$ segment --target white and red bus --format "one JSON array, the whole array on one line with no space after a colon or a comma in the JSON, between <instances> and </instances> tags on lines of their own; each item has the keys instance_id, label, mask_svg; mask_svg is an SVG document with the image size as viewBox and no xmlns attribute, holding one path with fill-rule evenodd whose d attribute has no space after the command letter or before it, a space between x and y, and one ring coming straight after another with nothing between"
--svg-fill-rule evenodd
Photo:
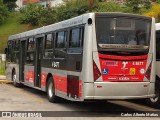
<instances>
[{"instance_id":1,"label":"white and red bus","mask_svg":"<svg viewBox=\"0 0 160 120\"><path fill-rule=\"evenodd\" d=\"M35 88L47 92L48 98L50 102L58 102L59 98L64 98L68 100L78 101L95 100L118 99L126 99L149 98L154 97L155 81L155 58L155 19L153 18L137 15L121 13L88 13L77 17L30 31L10 36L8 40L6 68L6 75L7 79L12 80L14 85L17 86L21 84Z\"/></svg>"}]
</instances>

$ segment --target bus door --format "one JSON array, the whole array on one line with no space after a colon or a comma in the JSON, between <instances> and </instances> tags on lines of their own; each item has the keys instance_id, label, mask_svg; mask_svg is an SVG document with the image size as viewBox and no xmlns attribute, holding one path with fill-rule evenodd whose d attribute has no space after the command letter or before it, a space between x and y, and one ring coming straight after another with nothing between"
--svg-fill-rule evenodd
<instances>
[{"instance_id":1,"label":"bus door","mask_svg":"<svg viewBox=\"0 0 160 120\"><path fill-rule=\"evenodd\" d=\"M44 37L37 37L36 40L36 44L35 57L35 61L34 65L35 63L34 74L35 72L34 77L34 85L37 87L41 87L41 66L42 52L42 47L43 49L42 45Z\"/></svg>"},{"instance_id":2,"label":"bus door","mask_svg":"<svg viewBox=\"0 0 160 120\"><path fill-rule=\"evenodd\" d=\"M26 45L25 47L26 43L26 40L22 40L20 43L20 59L19 72L19 78L20 82L24 82L24 70L25 56L25 52L26 48L25 50Z\"/></svg>"}]
</instances>

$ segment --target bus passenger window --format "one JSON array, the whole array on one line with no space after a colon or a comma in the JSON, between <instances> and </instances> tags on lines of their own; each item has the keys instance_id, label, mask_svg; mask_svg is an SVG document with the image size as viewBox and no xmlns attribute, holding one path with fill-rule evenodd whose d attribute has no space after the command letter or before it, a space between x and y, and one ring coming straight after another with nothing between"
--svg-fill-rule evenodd
<instances>
[{"instance_id":1,"label":"bus passenger window","mask_svg":"<svg viewBox=\"0 0 160 120\"><path fill-rule=\"evenodd\" d=\"M11 62L11 58L12 54L11 55L12 45L12 41L8 41L8 48L6 56L7 60L5 61L10 62Z\"/></svg>"},{"instance_id":2,"label":"bus passenger window","mask_svg":"<svg viewBox=\"0 0 160 120\"><path fill-rule=\"evenodd\" d=\"M26 56L26 64L33 65L34 63L34 51L35 47L34 49L35 45L35 39L33 38L29 38L28 41L27 49Z\"/></svg>"},{"instance_id":3,"label":"bus passenger window","mask_svg":"<svg viewBox=\"0 0 160 120\"><path fill-rule=\"evenodd\" d=\"M47 34L45 38L45 56L44 54L45 58L52 58L53 56L53 41L52 37L53 39L52 34Z\"/></svg>"},{"instance_id":4,"label":"bus passenger window","mask_svg":"<svg viewBox=\"0 0 160 120\"><path fill-rule=\"evenodd\" d=\"M35 42L34 38L29 38L28 43L28 45L27 50L32 51L34 50L34 46Z\"/></svg>"},{"instance_id":5,"label":"bus passenger window","mask_svg":"<svg viewBox=\"0 0 160 120\"><path fill-rule=\"evenodd\" d=\"M21 41L17 40L15 42L15 51L19 51L20 42Z\"/></svg>"},{"instance_id":6,"label":"bus passenger window","mask_svg":"<svg viewBox=\"0 0 160 120\"><path fill-rule=\"evenodd\" d=\"M83 48L82 50L83 45L84 33L84 28L82 27L78 27L80 28L74 28L70 30L69 48L68 52L71 53L82 53Z\"/></svg>"},{"instance_id":7,"label":"bus passenger window","mask_svg":"<svg viewBox=\"0 0 160 120\"><path fill-rule=\"evenodd\" d=\"M53 47L52 34L47 34L49 35L46 35L45 45L45 49L52 49Z\"/></svg>"},{"instance_id":8,"label":"bus passenger window","mask_svg":"<svg viewBox=\"0 0 160 120\"><path fill-rule=\"evenodd\" d=\"M56 35L56 48L65 48L66 41L67 35L66 37L66 32L64 31L60 32L59 31Z\"/></svg>"},{"instance_id":9,"label":"bus passenger window","mask_svg":"<svg viewBox=\"0 0 160 120\"><path fill-rule=\"evenodd\" d=\"M80 47L81 43L80 45L81 33L81 29L79 28L74 28L76 29L72 29L70 32L70 36L69 47L71 48L75 48Z\"/></svg>"}]
</instances>

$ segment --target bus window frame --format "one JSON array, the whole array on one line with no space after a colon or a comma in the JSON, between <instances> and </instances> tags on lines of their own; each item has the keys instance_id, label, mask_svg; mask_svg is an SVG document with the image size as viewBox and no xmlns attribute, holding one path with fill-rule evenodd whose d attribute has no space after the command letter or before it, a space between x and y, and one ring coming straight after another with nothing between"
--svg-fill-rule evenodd
<instances>
[{"instance_id":1,"label":"bus window frame","mask_svg":"<svg viewBox=\"0 0 160 120\"><path fill-rule=\"evenodd\" d=\"M54 55L55 39L55 33L53 32L49 32L44 34L43 48L43 59L53 59ZM48 35L51 34L52 36L51 41L52 39L52 48L50 49L46 49L46 45L47 35ZM52 56L50 57L48 57L44 54L48 51L52 52Z\"/></svg>"},{"instance_id":2,"label":"bus window frame","mask_svg":"<svg viewBox=\"0 0 160 120\"><path fill-rule=\"evenodd\" d=\"M26 52L25 61L25 65L32 66L34 66L35 62L34 64L35 60L34 61L35 54L35 50L34 52L36 45L35 47L36 43L35 45L36 39L36 35L34 36L30 36L26 38L26 50L25 54ZM34 49L32 50L30 50L28 49L29 45L29 39L32 38L33 38L34 42L34 47L33 45ZM33 54L33 60L28 59L30 60L27 60L27 58L31 56L26 56L29 54Z\"/></svg>"},{"instance_id":3,"label":"bus window frame","mask_svg":"<svg viewBox=\"0 0 160 120\"><path fill-rule=\"evenodd\" d=\"M68 36L68 40L67 53L70 54L82 54L84 45L84 37L85 29L85 25L80 25L78 26L70 27L68 31L69 35ZM80 29L80 37L79 35L80 39L79 37L80 44L80 47L70 47L71 33L72 30L78 28ZM79 50L82 52L73 52L75 51L70 52L70 50Z\"/></svg>"},{"instance_id":4,"label":"bus window frame","mask_svg":"<svg viewBox=\"0 0 160 120\"><path fill-rule=\"evenodd\" d=\"M55 36L54 37L54 50L53 55L54 53L53 58L56 59L65 59L66 57L67 50L68 44L68 37L69 35L68 30L66 27L65 29L61 29L54 32ZM64 32L65 34L66 40L64 40L64 44L65 42L64 48L57 48L57 37L58 39L57 33L59 33L60 32ZM64 56L60 57L61 56L56 56L56 52L60 52L64 54Z\"/></svg>"}]
</instances>

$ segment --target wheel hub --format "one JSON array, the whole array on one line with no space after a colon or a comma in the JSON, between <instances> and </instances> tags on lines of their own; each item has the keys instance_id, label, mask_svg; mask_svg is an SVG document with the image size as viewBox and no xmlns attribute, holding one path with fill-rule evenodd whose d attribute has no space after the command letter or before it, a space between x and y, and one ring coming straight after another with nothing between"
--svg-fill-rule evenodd
<instances>
[{"instance_id":1,"label":"wheel hub","mask_svg":"<svg viewBox=\"0 0 160 120\"><path fill-rule=\"evenodd\" d=\"M50 83L49 86L48 90L49 96L50 97L54 96L53 95L53 83Z\"/></svg>"}]
</instances>

